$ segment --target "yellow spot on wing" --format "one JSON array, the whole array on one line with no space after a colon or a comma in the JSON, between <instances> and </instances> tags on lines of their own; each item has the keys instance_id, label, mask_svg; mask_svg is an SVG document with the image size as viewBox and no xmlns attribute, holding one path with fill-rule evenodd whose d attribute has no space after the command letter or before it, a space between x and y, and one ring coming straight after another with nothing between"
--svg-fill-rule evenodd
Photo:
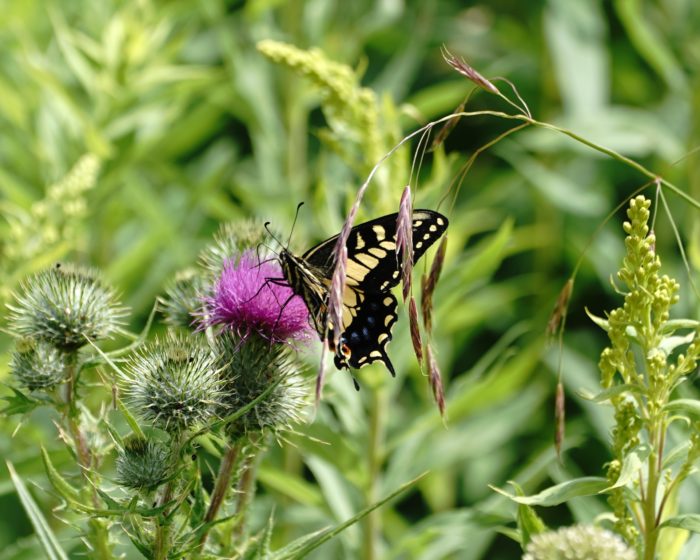
<instances>
[{"instance_id":1,"label":"yellow spot on wing","mask_svg":"<svg viewBox=\"0 0 700 560\"><path fill-rule=\"evenodd\" d=\"M361 282L369 271L369 269L363 265L351 259L347 261L346 272L348 279L353 280L356 284Z\"/></svg>"},{"instance_id":2,"label":"yellow spot on wing","mask_svg":"<svg viewBox=\"0 0 700 560\"><path fill-rule=\"evenodd\" d=\"M394 242L390 241L386 240L388 241L383 241L379 243L380 246L385 249L390 251L394 251L396 248L396 246Z\"/></svg>"},{"instance_id":3,"label":"yellow spot on wing","mask_svg":"<svg viewBox=\"0 0 700 560\"><path fill-rule=\"evenodd\" d=\"M364 240L359 233L356 236L356 244L355 249L359 250L365 247L365 243Z\"/></svg>"},{"instance_id":4,"label":"yellow spot on wing","mask_svg":"<svg viewBox=\"0 0 700 560\"><path fill-rule=\"evenodd\" d=\"M348 308L344 308L343 311L343 327L346 328L350 325L353 319L353 315L350 309Z\"/></svg>"},{"instance_id":5,"label":"yellow spot on wing","mask_svg":"<svg viewBox=\"0 0 700 560\"><path fill-rule=\"evenodd\" d=\"M371 255L364 253L353 255L353 259L358 261L368 268L371 269L375 268L379 262L377 258L371 256Z\"/></svg>"},{"instance_id":6,"label":"yellow spot on wing","mask_svg":"<svg viewBox=\"0 0 700 560\"><path fill-rule=\"evenodd\" d=\"M364 300L363 296L361 292L352 289L346 288L343 295L343 304L350 307L355 307Z\"/></svg>"},{"instance_id":7,"label":"yellow spot on wing","mask_svg":"<svg viewBox=\"0 0 700 560\"><path fill-rule=\"evenodd\" d=\"M386 297L388 298L384 298L383 302L385 306L391 306L393 302L394 301L392 297Z\"/></svg>"},{"instance_id":8,"label":"yellow spot on wing","mask_svg":"<svg viewBox=\"0 0 700 560\"><path fill-rule=\"evenodd\" d=\"M377 241L381 241L385 239L386 235L385 228L382 226L378 225L374 225L372 228L376 236L377 240Z\"/></svg>"},{"instance_id":9,"label":"yellow spot on wing","mask_svg":"<svg viewBox=\"0 0 700 560\"><path fill-rule=\"evenodd\" d=\"M387 253L382 249L377 247L373 247L368 249L368 252L375 256L379 258L383 258L385 257Z\"/></svg>"}]
</instances>

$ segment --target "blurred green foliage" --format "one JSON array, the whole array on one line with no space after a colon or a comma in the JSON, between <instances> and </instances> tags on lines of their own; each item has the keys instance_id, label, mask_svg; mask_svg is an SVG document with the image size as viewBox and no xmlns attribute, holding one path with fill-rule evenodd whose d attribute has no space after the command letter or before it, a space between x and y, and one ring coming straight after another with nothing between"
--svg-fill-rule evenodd
<instances>
[{"instance_id":1,"label":"blurred green foliage","mask_svg":"<svg viewBox=\"0 0 700 560\"><path fill-rule=\"evenodd\" d=\"M377 159L406 133L453 110L473 87L441 61L441 45L464 57L485 76L504 76L514 83L537 119L554 122L637 160L700 198L700 173L695 150L700 136L700 8L695 0L490 2L293 0L288 2L207 0L71 2L5 1L0 26L0 219L2 304L24 275L65 257L101 268L132 309L132 328L138 331L165 283L192 262L221 222L255 216L288 233L298 201L307 201L290 246L297 253L339 230L354 195ZM610 412L575 396L580 387L596 392L602 337L582 311L602 312L616 296L608 281L623 255L619 214L598 231L607 214L646 181L637 172L552 132L530 128L503 141L479 157L469 171L451 213L447 264L437 291L434 339L447 386L448 423L443 427L423 375L412 358L406 319L399 321L389 351L400 375L393 381L380 367L361 370L362 391L356 394L347 375L333 373L315 419L281 446L273 446L261 467L253 526L261 529L275 508L275 548L305 533L342 521L422 472L431 471L412 491L323 546L312 558L518 559L519 546L497 532L515 518L515 505L487 488L513 478L528 492L581 474L600 475L607 453ZM0 455L12 462L45 513L57 505L44 478L38 442L49 443L54 465L70 464L47 414L39 409L16 430L18 417L0 418ZM443 148L422 160L416 205L435 207L473 151L505 131L506 121L482 117L462 120ZM563 360L568 419L565 460L558 464L553 448L553 408L558 358L556 347L545 345L544 330L556 296L585 250L570 305ZM350 117L338 112L329 85L257 47L268 39L314 49L360 101ZM0 559L37 558L38 544L16 498L8 469L0 469ZM404 148L389 160L368 190L361 219L395 211L410 171L412 152ZM700 263L698 211L670 197L671 208L694 271ZM598 499L582 498L541 514L549 525L592 520L606 505ZM688 282L669 223L662 214L654 225L664 265L685 286ZM81 547L74 528L50 518L63 547L76 553ZM469 100L468 109L509 109L482 91ZM689 512L700 508L700 488L695 478L680 500ZM7 382L9 337L1 336L0 380ZM678 313L691 317L698 306L689 289ZM692 538L682 558L697 558L700 542ZM318 361L315 354L309 358L311 377Z\"/></svg>"}]
</instances>

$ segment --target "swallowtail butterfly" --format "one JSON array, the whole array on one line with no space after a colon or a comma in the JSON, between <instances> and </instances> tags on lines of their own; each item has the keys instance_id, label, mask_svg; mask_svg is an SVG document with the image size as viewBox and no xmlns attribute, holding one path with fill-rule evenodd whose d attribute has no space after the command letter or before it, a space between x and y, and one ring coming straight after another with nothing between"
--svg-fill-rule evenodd
<instances>
[{"instance_id":1,"label":"swallowtail butterfly","mask_svg":"<svg viewBox=\"0 0 700 560\"><path fill-rule=\"evenodd\" d=\"M346 286L343 296L343 329L337 349L333 347L333 333L327 314L330 287L334 266L333 252L338 236L332 237L311 248L299 258L286 250L280 252L280 262L286 281L295 293L304 300L315 328L322 340L326 335L329 348L335 353L334 362L337 368L360 368L375 361L383 362L392 375L396 373L386 351L386 346L392 337L391 328L398 318L396 312L397 300L390 290L399 283L401 258L396 251L396 228L398 214L394 213L357 225L351 229L347 243ZM417 261L431 245L443 235L448 225L448 219L439 212L424 210L414 210L412 218L413 232L413 262Z\"/></svg>"}]
</instances>

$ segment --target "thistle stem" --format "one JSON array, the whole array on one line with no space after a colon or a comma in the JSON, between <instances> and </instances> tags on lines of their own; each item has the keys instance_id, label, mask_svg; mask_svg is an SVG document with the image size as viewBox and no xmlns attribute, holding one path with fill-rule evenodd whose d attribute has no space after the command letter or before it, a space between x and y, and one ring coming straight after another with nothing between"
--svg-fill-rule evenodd
<instances>
[{"instance_id":1,"label":"thistle stem","mask_svg":"<svg viewBox=\"0 0 700 560\"><path fill-rule=\"evenodd\" d=\"M75 352L67 354L65 377L66 375L65 396L66 405L65 416L65 425L73 441L75 452L80 470L88 483L82 492L92 503L93 508L98 509L102 506L96 489L97 485L92 468L92 453L80 426L80 411L76 403L77 363L77 356ZM88 522L90 528L91 542L94 558L107 560L113 558L110 548L108 529L106 524L102 520L94 519Z\"/></svg>"},{"instance_id":2,"label":"thistle stem","mask_svg":"<svg viewBox=\"0 0 700 560\"><path fill-rule=\"evenodd\" d=\"M170 547L170 528L171 524L167 517L169 512L163 511L156 519L156 528L154 546L154 560L166 560ZM167 504L172 498L174 483L171 479L166 485L159 501L159 505Z\"/></svg>"},{"instance_id":3,"label":"thistle stem","mask_svg":"<svg viewBox=\"0 0 700 560\"><path fill-rule=\"evenodd\" d=\"M224 502L228 491L231 485L231 477L239 455L240 448L238 443L234 443L227 448L221 460L213 492L212 493L209 507L206 513L204 522L209 523L215 519L221 507ZM200 537L200 546L204 546L209 534L209 529L206 529Z\"/></svg>"},{"instance_id":4,"label":"thistle stem","mask_svg":"<svg viewBox=\"0 0 700 560\"><path fill-rule=\"evenodd\" d=\"M255 493L255 486L257 459L257 454L254 453L247 456L241 477L238 484L238 492L239 496L236 508L236 522L233 533L237 537L241 537L245 529L245 518L248 507Z\"/></svg>"}]
</instances>

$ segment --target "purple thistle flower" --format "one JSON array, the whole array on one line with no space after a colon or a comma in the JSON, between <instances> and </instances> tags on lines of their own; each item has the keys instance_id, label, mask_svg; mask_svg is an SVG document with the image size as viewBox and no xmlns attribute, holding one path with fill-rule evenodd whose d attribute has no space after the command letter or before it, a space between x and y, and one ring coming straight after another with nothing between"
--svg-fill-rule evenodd
<instances>
[{"instance_id":1,"label":"purple thistle flower","mask_svg":"<svg viewBox=\"0 0 700 560\"><path fill-rule=\"evenodd\" d=\"M290 287L274 283L268 279L279 279L283 278L281 269L277 263L271 262L260 263L252 251L245 251L237 262L233 259L227 260L214 287L213 294L205 299L208 315L205 319L205 325L223 325L244 339L254 333L272 342L285 342L289 340L300 340L308 338L311 333L306 306L301 298L295 295Z\"/></svg>"}]
</instances>

